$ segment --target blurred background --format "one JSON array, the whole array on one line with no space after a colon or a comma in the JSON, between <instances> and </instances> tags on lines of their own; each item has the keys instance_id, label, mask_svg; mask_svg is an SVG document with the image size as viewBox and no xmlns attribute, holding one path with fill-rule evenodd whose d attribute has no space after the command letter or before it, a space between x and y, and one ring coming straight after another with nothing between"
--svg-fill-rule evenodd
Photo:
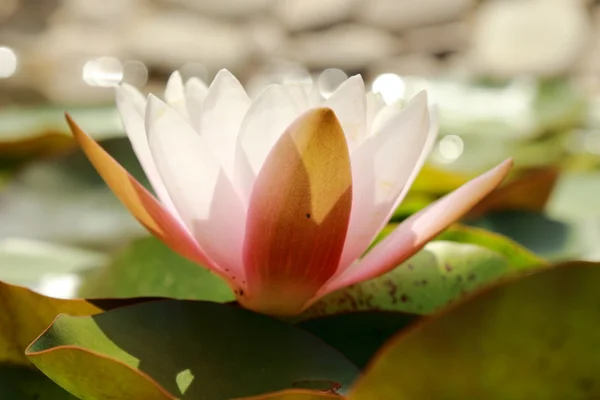
<instances>
[{"instance_id":1,"label":"blurred background","mask_svg":"<svg viewBox=\"0 0 600 400\"><path fill-rule=\"evenodd\" d=\"M77 281L71 273L103 265L134 239L147 235L106 187L72 141L63 118L65 109L137 178L146 181L128 143L115 110L112 86L122 81L162 96L167 77L177 68L185 79L196 76L208 82L223 67L237 75L252 96L270 83L312 80L326 97L349 75L362 74L369 88L381 93L387 102L409 98L424 88L441 110L441 139L408 197L393 218L399 221L510 155L516 159L516 168L508 181L470 214L464 222L505 234L542 256L554 260L576 258L600 261L600 2L589 0L77 0L0 0L0 278L29 285L49 294L68 296Z\"/></svg>"}]
</instances>

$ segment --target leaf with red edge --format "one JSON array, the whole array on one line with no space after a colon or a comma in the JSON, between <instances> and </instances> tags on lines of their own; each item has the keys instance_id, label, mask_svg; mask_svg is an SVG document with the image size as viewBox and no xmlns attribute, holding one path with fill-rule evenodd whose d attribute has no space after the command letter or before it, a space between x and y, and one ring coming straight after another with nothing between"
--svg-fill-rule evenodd
<instances>
[{"instance_id":1,"label":"leaf with red edge","mask_svg":"<svg viewBox=\"0 0 600 400\"><path fill-rule=\"evenodd\" d=\"M75 316L87 316L97 314L109 309L117 308L125 305L148 301L150 298L124 299L98 299L94 300L74 299L58 299L45 296L23 287L9 284L0 281L0 363L9 363L13 365L31 365L23 353L28 345L41 333L46 329L59 314L67 314Z\"/></svg>"},{"instance_id":2,"label":"leaf with red edge","mask_svg":"<svg viewBox=\"0 0 600 400\"><path fill-rule=\"evenodd\" d=\"M235 306L199 301L164 300L124 307L89 317L73 317L62 314L27 350L28 357L39 369L70 392L84 398L118 399L147 398L126 394L151 388L162 388L173 397L184 399L206 399L215 400L254 395L291 388L314 388L315 384L330 386L334 384L345 391L358 375L358 369L339 353L313 336L282 321Z\"/></svg>"},{"instance_id":3,"label":"leaf with red edge","mask_svg":"<svg viewBox=\"0 0 600 400\"><path fill-rule=\"evenodd\" d=\"M102 312L101 308L84 300L68 300L46 297L26 288L0 282L0 362L16 364L30 365L24 354L26 347L42 332L49 326L58 314L62 313L85 316L96 314Z\"/></svg>"},{"instance_id":4,"label":"leaf with red edge","mask_svg":"<svg viewBox=\"0 0 600 400\"><path fill-rule=\"evenodd\" d=\"M249 397L234 399L237 400L329 400L343 400L344 398L338 395L312 391L304 390L286 390L283 391L272 393Z\"/></svg>"},{"instance_id":5,"label":"leaf with red edge","mask_svg":"<svg viewBox=\"0 0 600 400\"><path fill-rule=\"evenodd\" d=\"M350 393L350 400L457 399L542 399L553 400L598 398L600 394L600 320L597 315L600 308L600 264L575 262L540 271L490 287L451 308L392 339L379 353Z\"/></svg>"}]
</instances>

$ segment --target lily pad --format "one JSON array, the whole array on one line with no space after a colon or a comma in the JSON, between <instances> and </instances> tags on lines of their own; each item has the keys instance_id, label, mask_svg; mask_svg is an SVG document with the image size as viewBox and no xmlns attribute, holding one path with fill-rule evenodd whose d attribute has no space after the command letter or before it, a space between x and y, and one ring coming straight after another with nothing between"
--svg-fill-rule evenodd
<instances>
[{"instance_id":1,"label":"lily pad","mask_svg":"<svg viewBox=\"0 0 600 400\"><path fill-rule=\"evenodd\" d=\"M41 295L23 287L15 286L0 282L0 363L8 363L22 365L30 365L24 353L27 346L42 332L49 326L57 315L61 313L67 313L71 315L91 315L102 311L102 309L84 300L68 300L52 298Z\"/></svg>"},{"instance_id":2,"label":"lily pad","mask_svg":"<svg viewBox=\"0 0 600 400\"><path fill-rule=\"evenodd\" d=\"M223 280L206 269L178 255L157 239L150 237L134 241L115 257L108 265L85 278L79 293L82 297L90 298L101 297L135 297L152 296L182 299L207 300L221 302L235 301L235 297L229 287Z\"/></svg>"},{"instance_id":3,"label":"lily pad","mask_svg":"<svg viewBox=\"0 0 600 400\"><path fill-rule=\"evenodd\" d=\"M391 337L399 331L419 319L420 316L406 313L386 311L361 311L328 316L319 318L315 318L300 322L296 326L310 332L338 350L360 368L364 368L378 349Z\"/></svg>"},{"instance_id":4,"label":"lily pad","mask_svg":"<svg viewBox=\"0 0 600 400\"><path fill-rule=\"evenodd\" d=\"M80 150L75 150L67 154L50 159L34 162L26 166L4 187L0 197L2 204L0 211L0 238L9 238L18 237L100 249L112 249L135 237L145 236L144 230L122 205L101 179ZM101 144L137 177L147 184L143 173L127 139L112 139Z\"/></svg>"},{"instance_id":5,"label":"lily pad","mask_svg":"<svg viewBox=\"0 0 600 400\"><path fill-rule=\"evenodd\" d=\"M467 218L475 218L491 211L506 210L517 210L540 211L544 209L553 191L559 175L559 170L555 167L547 167L524 171L516 178L494 191L482 201L475 206L468 214Z\"/></svg>"},{"instance_id":6,"label":"lily pad","mask_svg":"<svg viewBox=\"0 0 600 400\"><path fill-rule=\"evenodd\" d=\"M4 164L8 159L15 161L35 157L51 155L75 146L75 143L64 122L64 110L56 108L35 108L27 109L10 107L0 110L0 119L2 123L0 127L0 154ZM72 111L73 115L88 127L90 132L96 140L102 140L125 136L115 108L80 108Z\"/></svg>"},{"instance_id":7,"label":"lily pad","mask_svg":"<svg viewBox=\"0 0 600 400\"><path fill-rule=\"evenodd\" d=\"M452 399L528 399L535 398L551 400L599 398L600 394L600 343L598 311L600 307L600 265L588 263L572 263L524 276L487 289L396 337L381 350L363 377L352 390L349 399L354 400Z\"/></svg>"},{"instance_id":8,"label":"lily pad","mask_svg":"<svg viewBox=\"0 0 600 400\"><path fill-rule=\"evenodd\" d=\"M452 226L438 236L433 240L442 240L460 243L468 243L484 247L500 254L507 259L511 266L517 269L529 269L527 268L537 269L541 265L546 263L546 261L516 242L505 236L479 228L457 224Z\"/></svg>"},{"instance_id":9,"label":"lily pad","mask_svg":"<svg viewBox=\"0 0 600 400\"><path fill-rule=\"evenodd\" d=\"M134 304L151 300L146 298L128 299L101 299L88 301L81 299L60 299L45 296L23 287L0 282L0 364L30 365L24 353L27 346L42 332L50 325L57 315L63 313L75 316L88 316L125 305Z\"/></svg>"},{"instance_id":10,"label":"lily pad","mask_svg":"<svg viewBox=\"0 0 600 400\"><path fill-rule=\"evenodd\" d=\"M521 269L512 265L509 260L501 254L488 248L472 244L439 240L431 242L420 252L393 270L375 279L357 284L330 294L316 303L298 318L305 319L347 312L376 310L399 311L418 314L429 314L445 306L456 299L484 284L492 282Z\"/></svg>"},{"instance_id":11,"label":"lily pad","mask_svg":"<svg viewBox=\"0 0 600 400\"><path fill-rule=\"evenodd\" d=\"M539 212L525 211L503 211L490 213L479 219L470 221L472 225L492 231L506 236L544 258L557 261L562 261L578 257L577 247L573 237L573 227L568 224Z\"/></svg>"},{"instance_id":12,"label":"lily pad","mask_svg":"<svg viewBox=\"0 0 600 400\"><path fill-rule=\"evenodd\" d=\"M76 400L77 398L67 392L39 371L33 368L0 363L0 392L3 399L18 400Z\"/></svg>"},{"instance_id":13,"label":"lily pad","mask_svg":"<svg viewBox=\"0 0 600 400\"><path fill-rule=\"evenodd\" d=\"M195 301L165 300L124 307L89 317L59 316L54 322L27 350L28 358L47 375L66 389L80 397L121 399L142 398L127 393L138 393L142 386L150 385L163 387L174 397L185 399L205 399L216 400L255 395L296 387L303 382L335 382L345 391L357 376L359 370L339 353L313 336L284 322L231 305ZM128 382L119 377L124 366L149 379Z\"/></svg>"},{"instance_id":14,"label":"lily pad","mask_svg":"<svg viewBox=\"0 0 600 400\"><path fill-rule=\"evenodd\" d=\"M106 263L108 259L107 255L99 252L91 251L63 245L23 239L9 238L0 241L0 280L7 283L25 286L45 295L63 298L73 297L81 275Z\"/></svg>"},{"instance_id":15,"label":"lily pad","mask_svg":"<svg viewBox=\"0 0 600 400\"><path fill-rule=\"evenodd\" d=\"M343 399L339 395L315 392L315 391L287 390L279 392L250 397L240 398L234 400L328 400Z\"/></svg>"}]
</instances>

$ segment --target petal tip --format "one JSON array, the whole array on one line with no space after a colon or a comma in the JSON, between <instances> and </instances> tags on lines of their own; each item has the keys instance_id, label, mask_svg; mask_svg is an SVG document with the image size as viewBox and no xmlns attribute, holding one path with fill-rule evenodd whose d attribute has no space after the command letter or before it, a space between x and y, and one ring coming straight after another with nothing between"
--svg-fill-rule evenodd
<instances>
[{"instance_id":1,"label":"petal tip","mask_svg":"<svg viewBox=\"0 0 600 400\"><path fill-rule=\"evenodd\" d=\"M74 120L71 115L68 111L65 111L64 114L68 125L75 139L77 139L83 134L84 134L80 127L78 125Z\"/></svg>"},{"instance_id":2,"label":"petal tip","mask_svg":"<svg viewBox=\"0 0 600 400\"><path fill-rule=\"evenodd\" d=\"M425 105L426 107L428 103L428 94L426 90L422 90L416 94L411 100L411 102L413 102L421 106Z\"/></svg>"},{"instance_id":3,"label":"petal tip","mask_svg":"<svg viewBox=\"0 0 600 400\"><path fill-rule=\"evenodd\" d=\"M327 107L320 107L314 109L312 115L316 118L323 121L324 122L333 122L333 120L337 118L334 111L331 108Z\"/></svg>"},{"instance_id":4,"label":"petal tip","mask_svg":"<svg viewBox=\"0 0 600 400\"><path fill-rule=\"evenodd\" d=\"M349 80L347 81L356 81L364 85L364 80L361 74L356 74L347 79Z\"/></svg>"},{"instance_id":5,"label":"petal tip","mask_svg":"<svg viewBox=\"0 0 600 400\"><path fill-rule=\"evenodd\" d=\"M502 176L502 181L510 171L514 165L514 160L511 156L503 161L493 169L492 168L492 172L496 173Z\"/></svg>"},{"instance_id":6,"label":"petal tip","mask_svg":"<svg viewBox=\"0 0 600 400\"><path fill-rule=\"evenodd\" d=\"M154 111L159 107L166 106L166 104L160 99L156 96L154 94L150 93L147 98L147 111L150 112Z\"/></svg>"},{"instance_id":7,"label":"petal tip","mask_svg":"<svg viewBox=\"0 0 600 400\"><path fill-rule=\"evenodd\" d=\"M236 77L227 69L223 68L218 71L213 80L213 83L219 80L224 79L232 79L238 81Z\"/></svg>"},{"instance_id":8,"label":"petal tip","mask_svg":"<svg viewBox=\"0 0 600 400\"><path fill-rule=\"evenodd\" d=\"M182 77L180 71L178 70L176 70L172 72L168 80L168 81L173 80L177 80L182 81Z\"/></svg>"}]
</instances>

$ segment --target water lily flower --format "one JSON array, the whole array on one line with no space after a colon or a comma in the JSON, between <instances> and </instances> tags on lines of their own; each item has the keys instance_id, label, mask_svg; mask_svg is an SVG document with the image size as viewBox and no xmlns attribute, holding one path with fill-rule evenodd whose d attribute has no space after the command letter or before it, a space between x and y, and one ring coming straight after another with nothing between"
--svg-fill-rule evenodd
<instances>
[{"instance_id":1,"label":"water lily flower","mask_svg":"<svg viewBox=\"0 0 600 400\"><path fill-rule=\"evenodd\" d=\"M350 77L326 100L312 87L296 84L271 85L251 101L238 80L226 70L221 70L208 87L195 77L183 83L180 74L174 73L168 81L163 101L151 94L146 100L134 87L124 84L116 88L116 102L128 137L156 195L150 193L66 115L72 131L79 144L105 181L135 217L154 235L176 252L211 270L227 281L242 306L271 315L291 315L300 313L324 295L386 273L414 254L436 235L463 215L502 181L513 163L508 160L409 218L364 256L366 250L406 195L435 142L438 128L425 93L418 94L404 108L397 104L386 104L378 94L366 93L361 76Z\"/></svg>"}]
</instances>

